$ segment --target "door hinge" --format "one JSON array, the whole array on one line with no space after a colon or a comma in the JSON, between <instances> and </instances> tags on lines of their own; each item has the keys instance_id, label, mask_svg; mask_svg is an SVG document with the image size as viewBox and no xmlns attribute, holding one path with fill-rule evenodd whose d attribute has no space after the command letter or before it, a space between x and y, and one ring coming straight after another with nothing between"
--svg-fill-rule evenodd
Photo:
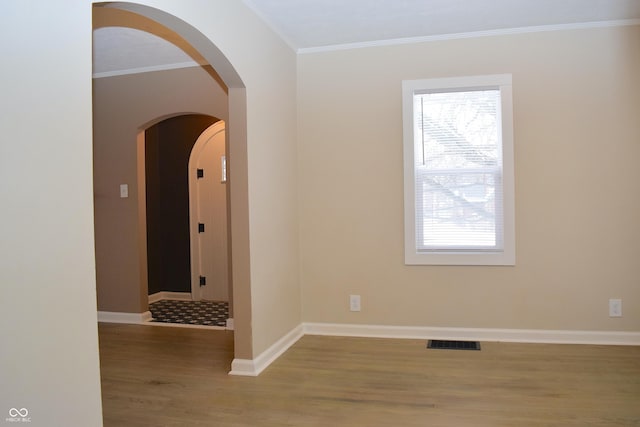
<instances>
[{"instance_id":1,"label":"door hinge","mask_svg":"<svg viewBox=\"0 0 640 427\"><path fill-rule=\"evenodd\" d=\"M198 223L198 233L204 233L205 231L205 224L203 223Z\"/></svg>"},{"instance_id":2,"label":"door hinge","mask_svg":"<svg viewBox=\"0 0 640 427\"><path fill-rule=\"evenodd\" d=\"M206 277L204 276L199 276L199 283L200 287L205 286L206 286Z\"/></svg>"},{"instance_id":3,"label":"door hinge","mask_svg":"<svg viewBox=\"0 0 640 427\"><path fill-rule=\"evenodd\" d=\"M197 178L199 179L204 177L204 169L197 169Z\"/></svg>"}]
</instances>

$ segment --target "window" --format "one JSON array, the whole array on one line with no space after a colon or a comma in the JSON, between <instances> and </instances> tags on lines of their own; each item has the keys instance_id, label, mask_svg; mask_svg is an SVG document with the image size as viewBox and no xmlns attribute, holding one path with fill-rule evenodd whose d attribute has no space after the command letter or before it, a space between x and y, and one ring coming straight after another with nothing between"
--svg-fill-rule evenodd
<instances>
[{"instance_id":1,"label":"window","mask_svg":"<svg viewBox=\"0 0 640 427\"><path fill-rule=\"evenodd\" d=\"M481 76L403 81L403 101L405 184L405 263L437 265L515 265L513 147L511 75Z\"/></svg>"}]
</instances>

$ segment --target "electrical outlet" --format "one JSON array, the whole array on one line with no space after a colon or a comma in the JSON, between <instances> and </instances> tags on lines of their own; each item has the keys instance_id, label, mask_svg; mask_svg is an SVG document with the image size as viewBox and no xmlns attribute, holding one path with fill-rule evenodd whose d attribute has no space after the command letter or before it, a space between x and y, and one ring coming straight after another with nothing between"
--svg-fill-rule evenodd
<instances>
[{"instance_id":1,"label":"electrical outlet","mask_svg":"<svg viewBox=\"0 0 640 427\"><path fill-rule=\"evenodd\" d=\"M350 307L350 311L357 312L361 311L361 302L360 295L350 295L349 299Z\"/></svg>"},{"instance_id":2,"label":"electrical outlet","mask_svg":"<svg viewBox=\"0 0 640 427\"><path fill-rule=\"evenodd\" d=\"M610 299L609 302L609 317L622 317L622 300L620 299Z\"/></svg>"}]
</instances>

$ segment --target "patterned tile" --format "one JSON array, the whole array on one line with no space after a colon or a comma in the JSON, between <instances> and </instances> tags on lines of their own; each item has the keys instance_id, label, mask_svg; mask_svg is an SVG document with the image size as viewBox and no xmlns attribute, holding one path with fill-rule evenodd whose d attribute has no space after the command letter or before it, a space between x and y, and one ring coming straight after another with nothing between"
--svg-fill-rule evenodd
<instances>
[{"instance_id":1,"label":"patterned tile","mask_svg":"<svg viewBox=\"0 0 640 427\"><path fill-rule=\"evenodd\" d=\"M154 322L185 324L212 326L226 326L226 321L228 317L228 302L204 301L206 300L196 301L162 300L149 305L149 310L151 311Z\"/></svg>"}]
</instances>

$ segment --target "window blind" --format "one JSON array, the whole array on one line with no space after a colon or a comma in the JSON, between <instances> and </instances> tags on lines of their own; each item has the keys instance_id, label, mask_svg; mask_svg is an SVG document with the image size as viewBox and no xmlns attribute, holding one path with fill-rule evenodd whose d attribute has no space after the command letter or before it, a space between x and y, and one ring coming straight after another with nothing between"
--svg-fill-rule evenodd
<instances>
[{"instance_id":1,"label":"window blind","mask_svg":"<svg viewBox=\"0 0 640 427\"><path fill-rule=\"evenodd\" d=\"M418 251L499 251L503 249L502 167L501 118L501 104L499 87L489 89L422 93L414 93L414 158L416 234L416 247Z\"/></svg>"}]
</instances>

